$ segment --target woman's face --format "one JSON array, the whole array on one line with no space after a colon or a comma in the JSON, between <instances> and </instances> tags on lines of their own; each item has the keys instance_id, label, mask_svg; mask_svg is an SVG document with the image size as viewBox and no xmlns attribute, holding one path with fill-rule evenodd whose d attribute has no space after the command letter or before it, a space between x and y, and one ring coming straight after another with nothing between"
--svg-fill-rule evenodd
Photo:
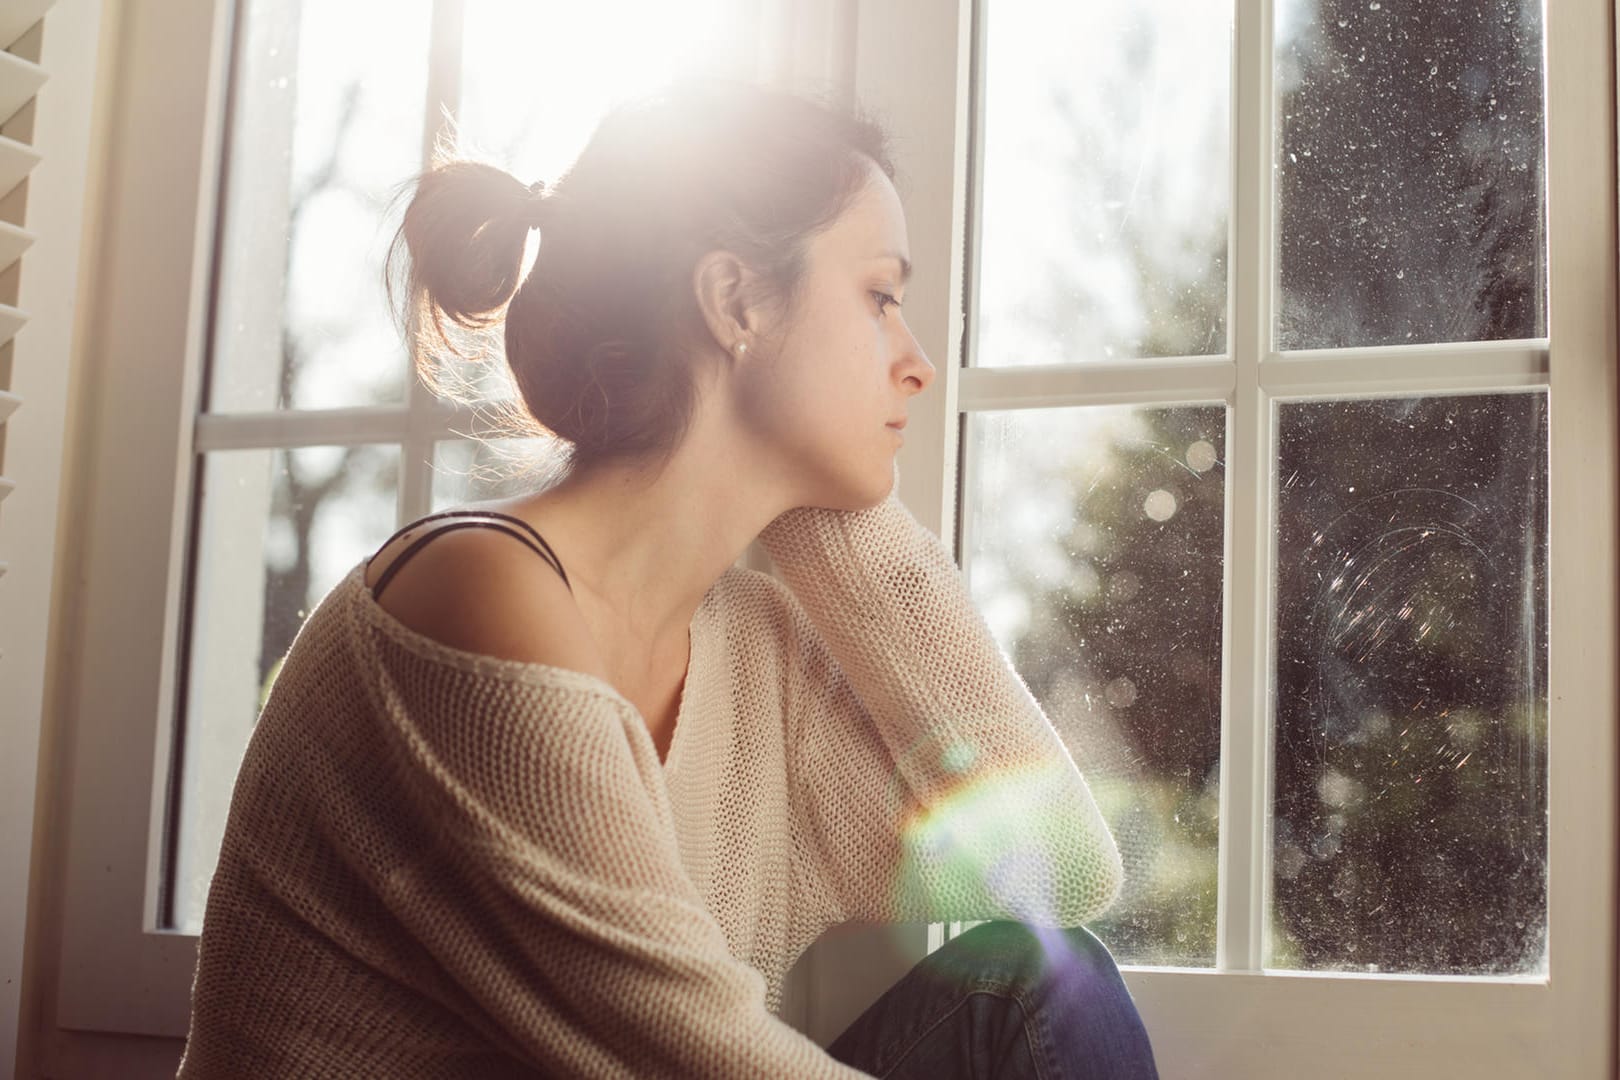
<instances>
[{"instance_id":1,"label":"woman's face","mask_svg":"<svg viewBox=\"0 0 1620 1080\"><path fill-rule=\"evenodd\" d=\"M809 242L800 293L772 350L742 368L742 416L768 451L780 455L777 467L794 484L796 504L839 509L862 509L883 500L892 486L894 457L900 446L910 398L930 385L935 372L901 314L909 268L909 248L903 211L892 183L873 165L866 186L840 219Z\"/></svg>"}]
</instances>

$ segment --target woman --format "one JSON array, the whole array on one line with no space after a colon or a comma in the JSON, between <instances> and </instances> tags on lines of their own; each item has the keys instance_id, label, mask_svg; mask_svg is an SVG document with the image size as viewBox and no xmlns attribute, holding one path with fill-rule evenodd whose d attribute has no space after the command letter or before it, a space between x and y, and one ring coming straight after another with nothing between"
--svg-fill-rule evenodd
<instances>
[{"instance_id":1,"label":"woman","mask_svg":"<svg viewBox=\"0 0 1620 1080\"><path fill-rule=\"evenodd\" d=\"M444 164L421 179L400 231L419 362L458 329L504 325L505 353L528 413L572 449L566 476L533 496L422 520L405 529L327 595L294 642L244 760L204 921L184 1076L553 1076L1154 1075L1145 1035L1107 952L1084 930L1042 931L1003 921L974 929L922 963L825 1052L774 1017L786 971L823 929L844 921L999 919L1070 928L1106 908L1120 886L1119 855L1079 772L974 612L954 564L890 493L909 402L935 375L900 313L909 269L905 224L879 130L839 110L747 86L703 82L614 111L571 169L551 190L473 163ZM732 565L758 537L787 584ZM527 277L519 270L531 228L540 244Z\"/></svg>"}]
</instances>

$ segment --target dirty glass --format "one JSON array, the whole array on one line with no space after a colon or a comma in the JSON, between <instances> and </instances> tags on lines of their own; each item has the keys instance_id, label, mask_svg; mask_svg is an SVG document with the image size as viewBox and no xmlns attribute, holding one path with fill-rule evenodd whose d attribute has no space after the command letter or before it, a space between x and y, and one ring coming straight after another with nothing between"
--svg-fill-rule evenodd
<instances>
[{"instance_id":1,"label":"dirty glass","mask_svg":"<svg viewBox=\"0 0 1620 1080\"><path fill-rule=\"evenodd\" d=\"M1182 355L1220 355L1226 351L1227 239L1230 193L1230 5L1197 0L1153 0L1123 5L1000 0L978 6L982 109L975 364L990 366L1099 362Z\"/></svg>"},{"instance_id":2,"label":"dirty glass","mask_svg":"<svg viewBox=\"0 0 1620 1080\"><path fill-rule=\"evenodd\" d=\"M202 472L202 514L189 629L191 646L186 685L186 725L177 842L172 853L169 926L187 933L197 934L227 815L232 785L242 753L284 657L304 619L345 573L379 546L395 529L400 452L396 446L320 447L285 450L220 451L207 455Z\"/></svg>"},{"instance_id":3,"label":"dirty glass","mask_svg":"<svg viewBox=\"0 0 1620 1080\"><path fill-rule=\"evenodd\" d=\"M1170 408L1084 407L973 413L968 418L967 476L964 491L964 562L975 604L1066 743L1115 834L1125 865L1125 891L1105 916L1091 924L1121 963L1206 967L1214 964L1217 879L1226 410L1221 404Z\"/></svg>"},{"instance_id":4,"label":"dirty glass","mask_svg":"<svg viewBox=\"0 0 1620 1080\"><path fill-rule=\"evenodd\" d=\"M1546 335L1543 119L1542 8L1540 0L1424 0L1278 0L1275 44L1278 305L1275 336L1280 350L1538 338Z\"/></svg>"},{"instance_id":5,"label":"dirty glass","mask_svg":"<svg viewBox=\"0 0 1620 1080\"><path fill-rule=\"evenodd\" d=\"M400 0L383 13L370 1L329 0L292 5L257 2L242 4L227 162L208 409L215 412L350 407L403 401L409 365L383 289L383 264L392 233L388 210L399 186L421 168L430 7L428 0ZM379 18L387 23L383 47L356 49L355 41L377 40Z\"/></svg>"},{"instance_id":6,"label":"dirty glass","mask_svg":"<svg viewBox=\"0 0 1620 1080\"><path fill-rule=\"evenodd\" d=\"M1268 967L1436 974L1521 974L1545 971L1547 819L1547 397L1544 391L1460 396L1302 402L1278 406L1274 824L1272 929Z\"/></svg>"}]
</instances>

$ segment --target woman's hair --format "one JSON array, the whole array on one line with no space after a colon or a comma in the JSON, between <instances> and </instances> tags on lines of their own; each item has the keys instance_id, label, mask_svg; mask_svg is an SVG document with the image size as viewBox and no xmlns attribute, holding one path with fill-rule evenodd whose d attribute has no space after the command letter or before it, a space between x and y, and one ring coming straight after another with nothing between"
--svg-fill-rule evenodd
<instances>
[{"instance_id":1,"label":"woman's hair","mask_svg":"<svg viewBox=\"0 0 1620 1080\"><path fill-rule=\"evenodd\" d=\"M691 279L698 258L712 250L732 251L760 277L763 301L791 311L804 271L807 242L841 215L862 188L873 164L893 178L883 131L853 110L743 83L704 79L677 84L660 94L621 104L606 114L571 168L554 185L529 185L493 166L465 161L443 161L420 177L388 257L389 290L400 302L414 363L432 386L444 354L463 356L456 343L504 321L505 355L528 415L518 420L569 441L573 464L668 453L683 436L695 398L690 349L704 330ZM520 278L529 228L539 228L538 250L528 276Z\"/></svg>"}]
</instances>

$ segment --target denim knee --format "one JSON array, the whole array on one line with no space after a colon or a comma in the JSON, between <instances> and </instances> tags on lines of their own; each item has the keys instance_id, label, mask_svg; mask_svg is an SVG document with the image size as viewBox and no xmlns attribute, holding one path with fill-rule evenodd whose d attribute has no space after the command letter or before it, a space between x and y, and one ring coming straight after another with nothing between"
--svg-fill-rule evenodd
<instances>
[{"instance_id":1,"label":"denim knee","mask_svg":"<svg viewBox=\"0 0 1620 1080\"><path fill-rule=\"evenodd\" d=\"M828 1048L841 1061L893 1077L1024 1076L1088 1080L1153 1080L1156 1076L1150 1042L1113 959L1098 939L1085 929L1045 929L1012 922L990 922L960 935L922 961Z\"/></svg>"},{"instance_id":2,"label":"denim knee","mask_svg":"<svg viewBox=\"0 0 1620 1080\"><path fill-rule=\"evenodd\" d=\"M981 979L994 979L1000 986L979 985L988 990L998 989L1018 1004L1050 1069L1040 1073L1054 1076L1155 1078L1151 1043L1116 963L1102 942L1084 928L1050 929L1003 922L979 926L957 940L983 933L963 952L982 959Z\"/></svg>"},{"instance_id":3,"label":"denim knee","mask_svg":"<svg viewBox=\"0 0 1620 1080\"><path fill-rule=\"evenodd\" d=\"M942 952L941 961L975 982L1000 984L1001 989L1041 994L1055 989L1072 991L1086 987L1126 992L1115 962L1102 942L1084 927L1062 928L1033 927L1014 922L998 921L980 924L952 941Z\"/></svg>"}]
</instances>

